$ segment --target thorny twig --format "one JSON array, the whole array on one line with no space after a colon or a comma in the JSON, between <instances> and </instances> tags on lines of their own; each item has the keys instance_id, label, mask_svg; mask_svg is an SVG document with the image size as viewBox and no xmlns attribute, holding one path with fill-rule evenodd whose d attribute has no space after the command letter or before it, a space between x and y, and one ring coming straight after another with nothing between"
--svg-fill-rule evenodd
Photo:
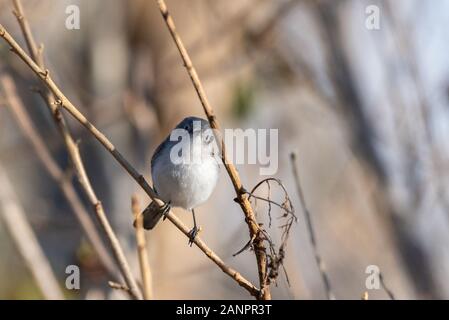
<instances>
[{"instance_id":1,"label":"thorny twig","mask_svg":"<svg viewBox=\"0 0 449 320\"><path fill-rule=\"evenodd\" d=\"M303 191L302 190L300 182L299 173L297 169L296 158L296 153L292 152L290 155L291 164L298 195L304 216L305 216L306 224L309 234L310 241L314 254L315 261L320 273L327 298L331 300L335 299L330 283L328 275L327 275L323 261L317 247L316 238L311 218L311 214L307 207Z\"/></svg>"}]
</instances>

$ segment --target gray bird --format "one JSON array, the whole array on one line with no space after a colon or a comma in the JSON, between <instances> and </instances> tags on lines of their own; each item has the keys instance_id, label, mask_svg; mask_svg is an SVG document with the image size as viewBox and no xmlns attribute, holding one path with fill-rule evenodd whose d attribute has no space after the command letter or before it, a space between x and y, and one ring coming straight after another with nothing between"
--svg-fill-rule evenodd
<instances>
[{"instance_id":1,"label":"gray bird","mask_svg":"<svg viewBox=\"0 0 449 320\"><path fill-rule=\"evenodd\" d=\"M152 229L165 214L169 211L171 206L176 207L181 207L192 212L194 226L189 235L189 245L191 245L198 232L194 208L202 204L209 198L215 187L219 176L219 165L215 157L214 150L216 150L215 138L207 120L195 117L187 117L178 124L167 138L158 146L151 160L151 170L155 193L166 203L161 208L153 202L142 212L144 228L148 230Z\"/></svg>"}]
</instances>

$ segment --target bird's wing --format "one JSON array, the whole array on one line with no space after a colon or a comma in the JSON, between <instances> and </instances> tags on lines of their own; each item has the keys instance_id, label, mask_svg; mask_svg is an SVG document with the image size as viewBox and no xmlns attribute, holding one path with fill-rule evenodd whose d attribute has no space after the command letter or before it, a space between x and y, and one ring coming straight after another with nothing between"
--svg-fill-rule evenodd
<instances>
[{"instance_id":1,"label":"bird's wing","mask_svg":"<svg viewBox=\"0 0 449 320\"><path fill-rule=\"evenodd\" d=\"M167 144L167 142L170 143L169 138L168 136L163 142L161 142L154 152L151 161L151 170L153 175L153 168L155 161L161 154L161 153L163 146Z\"/></svg>"}]
</instances>

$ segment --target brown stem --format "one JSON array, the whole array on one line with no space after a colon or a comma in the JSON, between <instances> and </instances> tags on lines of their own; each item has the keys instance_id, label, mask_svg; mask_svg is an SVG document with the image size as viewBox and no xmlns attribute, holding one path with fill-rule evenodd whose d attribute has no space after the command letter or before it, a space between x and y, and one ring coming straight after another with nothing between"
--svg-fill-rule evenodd
<instances>
[{"instance_id":1,"label":"brown stem","mask_svg":"<svg viewBox=\"0 0 449 320\"><path fill-rule=\"evenodd\" d=\"M11 47L13 52L23 61L27 64L30 68L46 85L58 100L57 103L65 109L91 133L111 154L117 161L142 188L159 206L163 206L163 201L159 199L144 177L129 163L115 147L110 140L91 123L86 118L66 97L52 79L48 70L44 70L37 65L24 51L0 23L0 35ZM245 278L238 272L225 264L223 260L217 255L197 236L194 242L206 255L210 259L225 273L237 282L241 286L247 290L250 294L256 297L260 297L260 290ZM182 232L189 238L189 230L171 210L166 215L169 220Z\"/></svg>"},{"instance_id":2,"label":"brown stem","mask_svg":"<svg viewBox=\"0 0 449 320\"><path fill-rule=\"evenodd\" d=\"M42 164L50 176L60 187L67 201L81 226L89 241L97 253L100 260L110 275L115 279L117 276L117 270L114 263L107 250L92 220L83 205L71 182L52 156L44 140L35 128L30 118L17 94L15 86L11 78L7 75L0 75L0 84L4 91L6 102L22 133L30 143Z\"/></svg>"},{"instance_id":3,"label":"brown stem","mask_svg":"<svg viewBox=\"0 0 449 320\"><path fill-rule=\"evenodd\" d=\"M245 216L245 220L249 229L250 238L254 240L253 244L257 262L260 287L260 294L259 299L266 300L272 299L269 286L267 282L267 259L263 236L250 203L244 191L244 188L236 168L227 158L224 141L220 139L219 144L221 148L221 155L223 163L234 187L237 197L236 199L242 209ZM176 30L174 21L169 12L164 0L157 0L158 6L171 35L176 45L194 87L196 91L204 111L212 129L220 130L219 124L212 108L208 100L200 80L187 51L181 39Z\"/></svg>"},{"instance_id":4,"label":"brown stem","mask_svg":"<svg viewBox=\"0 0 449 320\"><path fill-rule=\"evenodd\" d=\"M59 286L50 264L41 247L30 225L13 189L13 187L3 168L0 166L0 216L4 219L5 225L25 262L25 266L29 269L44 297L51 300L62 300L64 297Z\"/></svg>"},{"instance_id":5,"label":"brown stem","mask_svg":"<svg viewBox=\"0 0 449 320\"><path fill-rule=\"evenodd\" d=\"M108 284L110 288L118 290L121 290L128 294L129 294L129 289L126 285L119 283L114 282L112 281L108 281Z\"/></svg>"},{"instance_id":6,"label":"brown stem","mask_svg":"<svg viewBox=\"0 0 449 320\"><path fill-rule=\"evenodd\" d=\"M390 299L391 300L395 300L395 295L393 293L386 284L382 273L380 271L379 273L379 280L382 287L387 295Z\"/></svg>"}]
</instances>

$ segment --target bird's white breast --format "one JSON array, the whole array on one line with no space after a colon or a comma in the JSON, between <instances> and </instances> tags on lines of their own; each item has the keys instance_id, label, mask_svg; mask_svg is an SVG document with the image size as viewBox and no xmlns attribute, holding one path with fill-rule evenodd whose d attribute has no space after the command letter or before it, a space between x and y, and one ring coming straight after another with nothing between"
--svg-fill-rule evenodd
<instances>
[{"instance_id":1,"label":"bird's white breast","mask_svg":"<svg viewBox=\"0 0 449 320\"><path fill-rule=\"evenodd\" d=\"M210 196L218 180L219 170L218 164L214 158L208 154L204 155L195 161L175 164L170 160L169 154L163 154L154 165L152 170L153 180L156 190L161 199L167 202L170 201L172 206L178 206L190 210L205 202ZM168 149L163 153L169 153Z\"/></svg>"}]
</instances>

